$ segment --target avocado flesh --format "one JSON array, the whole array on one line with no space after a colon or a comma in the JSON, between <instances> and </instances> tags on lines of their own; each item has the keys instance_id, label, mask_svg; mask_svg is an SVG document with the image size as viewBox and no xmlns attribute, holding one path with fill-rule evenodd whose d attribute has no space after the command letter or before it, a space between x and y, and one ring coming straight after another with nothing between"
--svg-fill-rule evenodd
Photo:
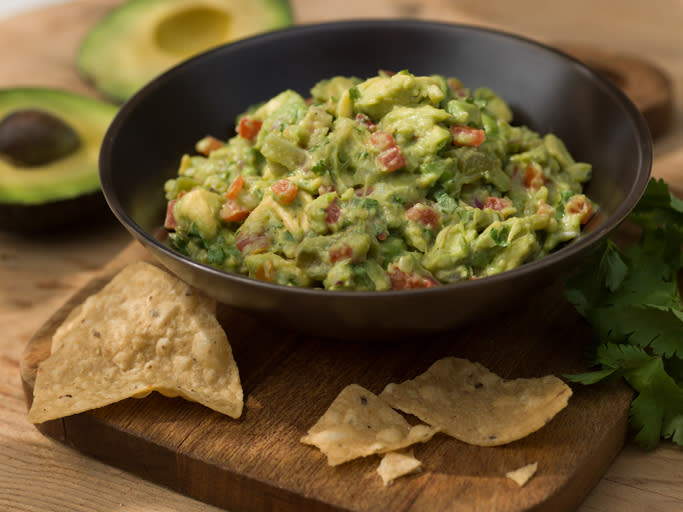
<instances>
[{"instance_id":1,"label":"avocado flesh","mask_svg":"<svg viewBox=\"0 0 683 512\"><path fill-rule=\"evenodd\" d=\"M27 109L38 109L49 113L69 124L79 135L81 143L77 150L61 158L42 165L30 167L18 167L0 158L0 203L26 206L52 203L94 193L99 190L98 160L101 141L117 110L117 106L58 90L37 88L0 89L0 119L15 111Z\"/></svg>"},{"instance_id":2,"label":"avocado flesh","mask_svg":"<svg viewBox=\"0 0 683 512\"><path fill-rule=\"evenodd\" d=\"M77 66L80 72L92 81L99 90L109 97L118 101L125 101L144 85L160 74L186 59L211 48L253 35L292 24L292 15L288 0L178 0L171 2L167 0L129 0L109 13L87 34L78 51Z\"/></svg>"}]
</instances>

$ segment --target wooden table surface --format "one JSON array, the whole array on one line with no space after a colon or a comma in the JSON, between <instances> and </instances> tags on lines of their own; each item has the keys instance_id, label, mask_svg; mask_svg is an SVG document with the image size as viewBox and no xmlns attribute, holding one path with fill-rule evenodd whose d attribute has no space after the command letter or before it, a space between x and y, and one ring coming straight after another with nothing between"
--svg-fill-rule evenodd
<instances>
[{"instance_id":1,"label":"wooden table surface","mask_svg":"<svg viewBox=\"0 0 683 512\"><path fill-rule=\"evenodd\" d=\"M215 509L86 457L41 435L26 419L26 409L19 376L19 362L23 349L33 334L65 300L91 278L130 241L130 237L113 221L100 227L67 234L55 233L38 236L23 236L0 231L0 414L0 511L173 511L204 512ZM672 129L656 140L653 174L666 180L683 196L683 4L678 0L653 0L649 2L598 0L576 0L572 2L549 2L545 0L488 1L462 0L343 0L291 0L298 21L307 22L357 17L413 17L479 24L512 31L546 42L591 45L648 59L669 74L674 85L675 107ZM683 511L683 450L667 442L647 453L629 442L579 509L583 511ZM24 75L0 76L0 87L30 83L38 85L60 84L60 72L47 69L42 75L27 69ZM44 37L45 52L49 52L49 27L33 26L30 13L22 15L22 25L30 37ZM13 58L19 62L22 58L5 45L0 51L3 60ZM87 0L91 4L101 7L116 4L117 0ZM72 36L76 45L79 34Z\"/></svg>"}]
</instances>

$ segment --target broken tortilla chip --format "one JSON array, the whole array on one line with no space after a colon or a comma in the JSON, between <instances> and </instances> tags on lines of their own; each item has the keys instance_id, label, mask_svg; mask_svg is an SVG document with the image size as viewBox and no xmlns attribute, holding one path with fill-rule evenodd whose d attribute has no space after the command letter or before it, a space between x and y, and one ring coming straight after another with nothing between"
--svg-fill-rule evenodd
<instances>
[{"instance_id":1,"label":"broken tortilla chip","mask_svg":"<svg viewBox=\"0 0 683 512\"><path fill-rule=\"evenodd\" d=\"M414 457L412 449L404 451L386 453L383 457L376 471L382 479L385 486L391 485L397 478L416 472L421 468L422 462Z\"/></svg>"},{"instance_id":2,"label":"broken tortilla chip","mask_svg":"<svg viewBox=\"0 0 683 512\"><path fill-rule=\"evenodd\" d=\"M235 418L242 414L243 394L238 371L227 336L212 311L212 301L169 273L153 265L139 262L127 266L97 293L87 299L70 314L53 336L51 355L39 364L34 390L34 399L28 415L29 422L38 423L105 406L130 397L142 397L155 390L167 396L180 396Z\"/></svg>"},{"instance_id":3,"label":"broken tortilla chip","mask_svg":"<svg viewBox=\"0 0 683 512\"><path fill-rule=\"evenodd\" d=\"M398 384L388 384L379 397L393 407L416 416L426 423L455 438L470 444L482 446L502 445L522 438L541 428L566 406L572 393L571 389L557 377L551 375L538 378L506 380L491 372L480 364L454 357L447 357L437 361L424 373L411 380Z\"/></svg>"},{"instance_id":4,"label":"broken tortilla chip","mask_svg":"<svg viewBox=\"0 0 683 512\"><path fill-rule=\"evenodd\" d=\"M518 486L522 487L530 480L537 470L538 464L539 463L535 462L530 464L526 465L515 470L509 471L505 474L506 478L513 480Z\"/></svg>"},{"instance_id":5,"label":"broken tortilla chip","mask_svg":"<svg viewBox=\"0 0 683 512\"><path fill-rule=\"evenodd\" d=\"M300 441L303 443L317 446L327 457L329 465L335 466L353 459L396 450L407 447L415 443L428 441L434 434L436 430L426 425L411 426L401 415L379 399L376 395L359 385L351 384L342 390L324 414Z\"/></svg>"}]
</instances>

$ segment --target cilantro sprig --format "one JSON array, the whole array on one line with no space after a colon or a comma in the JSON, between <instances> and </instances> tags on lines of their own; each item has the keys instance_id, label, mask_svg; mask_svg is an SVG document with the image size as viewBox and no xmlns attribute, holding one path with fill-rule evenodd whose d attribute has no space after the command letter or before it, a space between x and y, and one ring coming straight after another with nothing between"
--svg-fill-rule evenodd
<instances>
[{"instance_id":1,"label":"cilantro sprig","mask_svg":"<svg viewBox=\"0 0 683 512\"><path fill-rule=\"evenodd\" d=\"M565 282L565 297L591 325L596 335L588 348L596 368L593 372L565 376L570 380L589 385L607 378L623 377L637 394L630 407L630 425L636 432L635 441L645 449L652 449L663 439L670 439L678 445L683 445L683 308L678 281L679 272L683 264L681 245L683 241L683 202L673 195L663 180L651 179L643 196L629 216L629 220L640 227L640 238L636 243L623 248L611 239Z\"/></svg>"}]
</instances>

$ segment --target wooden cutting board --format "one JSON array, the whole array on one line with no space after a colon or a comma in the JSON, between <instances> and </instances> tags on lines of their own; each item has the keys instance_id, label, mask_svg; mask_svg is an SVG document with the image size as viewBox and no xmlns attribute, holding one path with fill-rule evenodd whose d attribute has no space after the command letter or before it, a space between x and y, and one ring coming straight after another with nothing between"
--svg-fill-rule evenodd
<instances>
[{"instance_id":1,"label":"wooden cutting board","mask_svg":"<svg viewBox=\"0 0 683 512\"><path fill-rule=\"evenodd\" d=\"M321 452L298 441L345 386L355 382L378 394L386 384L415 377L437 359L449 355L476 360L505 378L534 377L552 373L558 375L585 369L583 346L591 332L554 286L538 292L536 298L491 322L433 337L390 343L353 343L318 339L273 329L236 310L219 305L217 315L229 337L240 372L246 398L245 411L239 421L223 416L199 405L154 394L142 399L130 399L101 409L37 425L42 432L89 455L200 500L232 511L271 510L431 511L436 510L561 511L574 509L599 479L623 444L627 429L627 417L632 391L621 382L588 387L574 386L569 406L539 431L519 441L500 447L473 447L441 434L424 444L415 446L415 456L423 462L424 471L385 488L375 470L380 459L375 456L330 468ZM20 367L27 401L30 405L37 364L50 354L51 335L73 307L101 287L123 265L147 257L143 248L135 243L108 265L101 276L82 289L40 329L27 347ZM532 462L538 462L538 473L525 487L519 488L504 473Z\"/></svg>"},{"instance_id":2,"label":"wooden cutting board","mask_svg":"<svg viewBox=\"0 0 683 512\"><path fill-rule=\"evenodd\" d=\"M623 444L626 435L628 407L633 394L627 386L617 383L589 387L576 386L568 407L540 432L507 446L491 448L473 447L441 435L414 449L425 470L385 488L375 471L379 458L371 457L331 469L317 450L298 441L345 385L356 382L378 393L388 382L404 380L424 371L434 360L447 355L471 358L507 378L560 374L584 370L583 347L591 332L563 298L558 288L541 289L532 301L488 323L430 338L400 343L355 344L304 337L292 332L276 331L238 311L219 306L217 314L230 339L239 366L246 397L245 413L238 421L224 417L198 405L153 394L142 400L131 399L112 406L37 426L43 433L94 457L208 503L232 510L386 510L399 511L464 510L570 510L576 507L606 469ZM60 87L91 95L97 95L73 70L72 60L77 43L90 25L119 0L91 0L40 10L0 22L0 45L16 49L3 58L0 86L33 85ZM79 292L36 333L26 349L21 368L27 404L31 404L36 365L50 353L51 335L73 306L101 287L124 264L148 257L135 243L111 263L102 275ZM538 461L538 474L522 489L504 477L506 471ZM50 45L45 44L45 34L50 34Z\"/></svg>"}]
</instances>

